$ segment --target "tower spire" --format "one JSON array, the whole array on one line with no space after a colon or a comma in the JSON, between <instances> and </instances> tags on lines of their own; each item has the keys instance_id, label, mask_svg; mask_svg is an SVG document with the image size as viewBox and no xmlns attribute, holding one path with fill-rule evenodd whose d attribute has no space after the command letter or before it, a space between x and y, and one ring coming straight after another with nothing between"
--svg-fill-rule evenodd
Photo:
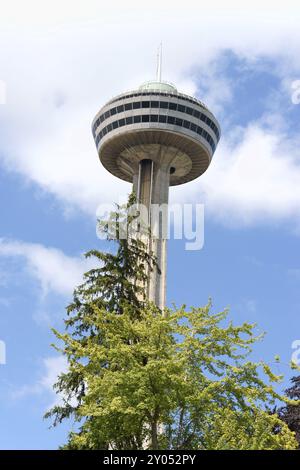
<instances>
[{"instance_id":1,"label":"tower spire","mask_svg":"<svg viewBox=\"0 0 300 470\"><path fill-rule=\"evenodd\" d=\"M160 42L160 44L158 48L157 57L157 76L156 78L158 82L161 82L162 76L162 42Z\"/></svg>"}]
</instances>

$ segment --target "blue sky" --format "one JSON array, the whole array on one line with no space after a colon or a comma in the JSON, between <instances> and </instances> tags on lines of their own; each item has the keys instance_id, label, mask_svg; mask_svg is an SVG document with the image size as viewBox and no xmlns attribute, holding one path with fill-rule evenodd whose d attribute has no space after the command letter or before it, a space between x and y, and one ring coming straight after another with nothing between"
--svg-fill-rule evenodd
<instances>
[{"instance_id":1,"label":"blue sky","mask_svg":"<svg viewBox=\"0 0 300 470\"><path fill-rule=\"evenodd\" d=\"M96 238L96 210L99 203L117 201L131 190L129 185L114 178L100 166L90 129L91 122L96 112L111 96L135 87L155 74L155 53L160 40L164 42L163 78L175 83L179 90L193 95L205 102L216 115L222 127L222 139L207 173L193 183L170 189L170 202L205 203L205 243L202 251L185 251L184 242L170 240L168 250L168 303L202 305L211 297L215 311L230 306L230 317L236 322L257 322L260 330L268 334L257 347L253 357L272 363L276 354L281 355L282 365L274 365L275 372L287 374L281 388L288 384L289 370L286 365L291 359L293 341L300 339L299 313L300 259L300 153L299 148L300 106L292 103L292 83L300 78L299 42L300 36L294 2L286 1L269 11L267 2L243 2L243 8L235 1L224 2L212 1L209 6L201 2L153 2L151 10L134 1L124 4L113 0L106 10L91 0L69 10L69 2L44 2L42 9L37 2L31 0L16 13L16 2L10 2L1 15L0 50L0 78L4 99L0 105L0 339L6 343L6 364L0 364L0 449L53 449L64 442L69 425L51 430L41 416L57 400L50 388L57 374L65 368L65 362L49 346L54 339L49 327L63 328L64 309L71 297L72 289L90 265L81 255L90 248L102 248L104 244Z\"/></svg>"}]
</instances>

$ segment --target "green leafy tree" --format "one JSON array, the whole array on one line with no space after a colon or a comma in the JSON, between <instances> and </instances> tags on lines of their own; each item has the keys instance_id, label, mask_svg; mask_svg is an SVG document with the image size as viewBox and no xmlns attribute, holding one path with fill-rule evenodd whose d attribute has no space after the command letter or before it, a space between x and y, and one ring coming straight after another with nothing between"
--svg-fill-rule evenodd
<instances>
[{"instance_id":1,"label":"green leafy tree","mask_svg":"<svg viewBox=\"0 0 300 470\"><path fill-rule=\"evenodd\" d=\"M254 325L246 323L238 327L227 321L228 312L212 313L210 303L202 308L177 308L161 310L146 300L144 295L148 269L157 269L155 259L147 253L141 240L121 237L117 228L116 252L112 253L89 252L86 256L95 256L99 266L85 274L84 283L75 290L73 301L67 310L66 333L54 332L62 345L55 348L68 358L69 370L58 378L55 389L61 395L62 403L52 408L45 416L52 417L54 425L72 417L78 424L78 430L70 433L65 449L289 449L297 447L294 435L276 415L271 415L263 410L274 405L277 399L288 400L274 392L272 384L280 380L264 362L255 363L247 359L253 344L261 338L254 335ZM131 199L126 207L119 207L101 227L111 240L111 221L125 222L122 227L132 223L134 216L128 216ZM276 426L278 433L271 432Z\"/></svg>"},{"instance_id":2,"label":"green leafy tree","mask_svg":"<svg viewBox=\"0 0 300 470\"><path fill-rule=\"evenodd\" d=\"M300 406L299 408L300 400L300 375L291 378L292 385L285 390L285 394L294 402L288 403L283 407L279 408L277 412L280 419L286 423L290 430L294 432L299 446L300 448Z\"/></svg>"}]
</instances>

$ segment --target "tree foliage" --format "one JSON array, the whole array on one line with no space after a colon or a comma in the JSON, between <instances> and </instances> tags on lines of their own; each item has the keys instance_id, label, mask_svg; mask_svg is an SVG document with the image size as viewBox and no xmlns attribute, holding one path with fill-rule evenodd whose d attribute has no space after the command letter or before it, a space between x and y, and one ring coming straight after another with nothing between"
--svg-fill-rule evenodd
<instances>
[{"instance_id":1,"label":"tree foliage","mask_svg":"<svg viewBox=\"0 0 300 470\"><path fill-rule=\"evenodd\" d=\"M45 416L53 418L54 426L68 418L75 419L79 429L70 433L65 449L290 449L297 447L294 435L276 414L271 415L263 410L274 405L280 397L271 384L280 380L264 362L254 363L248 357L253 344L261 338L254 335L254 325L245 323L237 327L227 320L228 312L212 313L210 303L204 307L188 309L184 307L161 310L146 300L144 295L148 269L156 269L156 262L140 240L118 238L116 253L104 253L94 250L86 254L95 257L99 266L85 274L84 283L75 290L73 301L67 309L66 332L54 332L61 345L55 348L68 358L69 370L58 378L55 388L61 397L61 404L52 408ZM119 208L110 218L120 221L128 216L128 206ZM109 224L103 223L102 228L110 239ZM276 426L278 433L272 432Z\"/></svg>"},{"instance_id":2,"label":"tree foliage","mask_svg":"<svg viewBox=\"0 0 300 470\"><path fill-rule=\"evenodd\" d=\"M299 446L300 446L300 409L299 405L300 401L300 375L291 378L292 386L285 390L285 393L289 399L294 400L292 401L296 403L288 403L283 407L279 408L277 412L281 420L285 422L288 426L290 430L294 432Z\"/></svg>"}]
</instances>

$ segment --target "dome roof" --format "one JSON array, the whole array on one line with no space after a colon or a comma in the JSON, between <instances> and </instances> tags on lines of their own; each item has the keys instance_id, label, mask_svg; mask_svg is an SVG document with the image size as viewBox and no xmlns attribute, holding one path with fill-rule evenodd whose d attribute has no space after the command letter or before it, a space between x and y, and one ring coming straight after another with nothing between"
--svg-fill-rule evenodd
<instances>
[{"instance_id":1,"label":"dome roof","mask_svg":"<svg viewBox=\"0 0 300 470\"><path fill-rule=\"evenodd\" d=\"M144 83L139 87L139 91L144 91L151 90L169 92L174 93L178 92L175 86L167 82L152 80L154 81L148 81Z\"/></svg>"}]
</instances>

